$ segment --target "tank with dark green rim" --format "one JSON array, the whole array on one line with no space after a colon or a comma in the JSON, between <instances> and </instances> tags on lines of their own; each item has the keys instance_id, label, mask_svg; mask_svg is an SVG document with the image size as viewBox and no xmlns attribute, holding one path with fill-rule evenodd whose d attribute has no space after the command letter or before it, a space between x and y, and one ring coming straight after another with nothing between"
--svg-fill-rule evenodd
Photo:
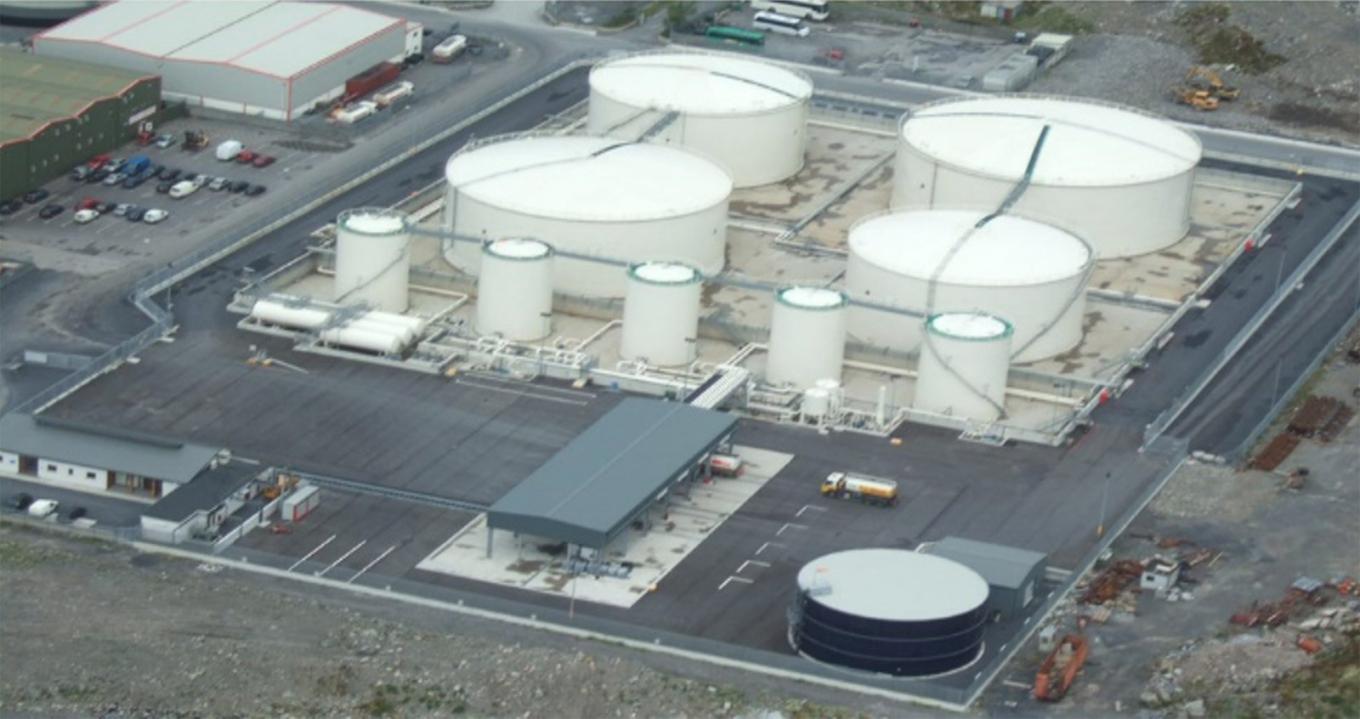
<instances>
[{"instance_id":1,"label":"tank with dark green rim","mask_svg":"<svg viewBox=\"0 0 1360 719\"><path fill-rule=\"evenodd\" d=\"M690 265L684 263L667 261L649 261L630 264L628 271L629 277L650 284L666 286L673 286L684 285L702 282L703 276L699 270Z\"/></svg>"},{"instance_id":2,"label":"tank with dark green rim","mask_svg":"<svg viewBox=\"0 0 1360 719\"><path fill-rule=\"evenodd\" d=\"M841 291L828 288L809 286L792 286L779 290L776 294L776 300L783 304L801 309L814 310L832 310L844 307L848 301L847 295Z\"/></svg>"},{"instance_id":3,"label":"tank with dark green rim","mask_svg":"<svg viewBox=\"0 0 1360 719\"><path fill-rule=\"evenodd\" d=\"M1014 329L1012 324L1006 320L987 313L973 312L952 312L931 315L926 322L927 331L933 334L965 341L994 341L1007 338L1013 335Z\"/></svg>"},{"instance_id":4,"label":"tank with dark green rim","mask_svg":"<svg viewBox=\"0 0 1360 719\"><path fill-rule=\"evenodd\" d=\"M494 255L499 258L515 261L530 261L550 258L554 252L552 246L542 241L530 238L503 238L501 239L489 239L483 242L483 252Z\"/></svg>"}]
</instances>

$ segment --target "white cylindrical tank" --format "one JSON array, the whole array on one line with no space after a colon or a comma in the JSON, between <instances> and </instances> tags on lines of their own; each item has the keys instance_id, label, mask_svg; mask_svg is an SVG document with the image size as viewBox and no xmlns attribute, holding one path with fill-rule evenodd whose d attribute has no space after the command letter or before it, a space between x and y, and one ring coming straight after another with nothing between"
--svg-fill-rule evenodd
<instances>
[{"instance_id":1,"label":"white cylindrical tank","mask_svg":"<svg viewBox=\"0 0 1360 719\"><path fill-rule=\"evenodd\" d=\"M307 306L302 298L297 298L297 305L290 305L285 298L257 300L252 307L250 315L260 321L280 326L308 330L313 330L326 324L331 314L328 310Z\"/></svg>"},{"instance_id":2,"label":"white cylindrical tank","mask_svg":"<svg viewBox=\"0 0 1360 719\"><path fill-rule=\"evenodd\" d=\"M560 253L606 258L627 263L660 260L684 262L711 276L724 267L728 200L733 184L723 169L712 162L675 148L592 137L532 136L496 140L468 148L451 157L445 169L448 185L444 219L446 227L461 236L488 239L529 236L549 243ZM554 286L558 292L589 297L623 297L627 280L617 265L558 256L554 263ZM480 260L479 248L472 242L453 242L445 257L458 268L476 275Z\"/></svg>"},{"instance_id":3,"label":"white cylindrical tank","mask_svg":"<svg viewBox=\"0 0 1360 719\"><path fill-rule=\"evenodd\" d=\"M1027 96L955 98L932 103L902 118L891 205L895 209L970 208L995 210L1024 174L1043 126L1049 127L1029 185L1011 212L1060 226L1089 243L1099 258L1127 257L1156 251L1178 242L1188 232L1191 189L1202 151L1199 138L1161 118L1133 109L1080 100Z\"/></svg>"},{"instance_id":4,"label":"white cylindrical tank","mask_svg":"<svg viewBox=\"0 0 1360 719\"><path fill-rule=\"evenodd\" d=\"M323 330L320 334L321 340L328 344L380 354L391 355L399 354L405 347L400 335L370 326L350 324Z\"/></svg>"},{"instance_id":5,"label":"white cylindrical tank","mask_svg":"<svg viewBox=\"0 0 1360 719\"><path fill-rule=\"evenodd\" d=\"M801 389L812 387L820 380L830 379L839 381L842 371L846 331L847 297L838 290L808 286L795 286L776 291L773 308L765 379L772 384L790 384Z\"/></svg>"},{"instance_id":6,"label":"white cylindrical tank","mask_svg":"<svg viewBox=\"0 0 1360 719\"><path fill-rule=\"evenodd\" d=\"M913 404L916 409L983 422L995 421L1003 415L1013 329L1009 322L995 316L978 313L947 313L934 315L926 321L924 339L919 353L918 374Z\"/></svg>"},{"instance_id":7,"label":"white cylindrical tank","mask_svg":"<svg viewBox=\"0 0 1360 719\"><path fill-rule=\"evenodd\" d=\"M410 235L406 228L407 218L403 213L379 208L359 208L343 212L338 216L334 282L335 300L339 305L363 302L376 309L399 313L407 309L409 301L408 291L410 256Z\"/></svg>"},{"instance_id":8,"label":"white cylindrical tank","mask_svg":"<svg viewBox=\"0 0 1360 719\"><path fill-rule=\"evenodd\" d=\"M879 214L861 221L850 229L846 284L851 301L916 311L915 317L860 305L850 308L849 335L859 342L878 348L910 353L918 351L925 314L976 311L1004 317L1014 326L1013 361L1024 363L1066 352L1080 342L1085 304L1085 285L1093 260L1089 246L1071 234L1043 223L1007 215L997 217L977 228L985 213L960 209ZM936 284L932 305L929 290L933 278Z\"/></svg>"},{"instance_id":9,"label":"white cylindrical tank","mask_svg":"<svg viewBox=\"0 0 1360 719\"><path fill-rule=\"evenodd\" d=\"M589 80L591 89L587 130L590 134L635 140L645 137L650 142L680 146L714 160L727 170L737 187L748 187L781 181L800 171L804 163L808 109L814 86L804 73L760 61L729 56L661 51L605 60L592 69Z\"/></svg>"},{"instance_id":10,"label":"white cylindrical tank","mask_svg":"<svg viewBox=\"0 0 1360 719\"><path fill-rule=\"evenodd\" d=\"M800 407L800 411L804 418L811 419L823 419L830 413L830 398L827 390L817 387L812 387L804 390Z\"/></svg>"},{"instance_id":11,"label":"white cylindrical tank","mask_svg":"<svg viewBox=\"0 0 1360 719\"><path fill-rule=\"evenodd\" d=\"M623 318L620 354L624 359L645 361L655 366L672 366L688 364L695 358L701 292L703 276L698 270L685 264L670 262L648 262L631 265L628 270L628 282Z\"/></svg>"},{"instance_id":12,"label":"white cylindrical tank","mask_svg":"<svg viewBox=\"0 0 1360 719\"><path fill-rule=\"evenodd\" d=\"M477 284L476 329L480 335L499 335L511 341L527 341L541 339L551 332L553 248L543 242L525 237L485 241L482 248L481 273Z\"/></svg>"}]
</instances>

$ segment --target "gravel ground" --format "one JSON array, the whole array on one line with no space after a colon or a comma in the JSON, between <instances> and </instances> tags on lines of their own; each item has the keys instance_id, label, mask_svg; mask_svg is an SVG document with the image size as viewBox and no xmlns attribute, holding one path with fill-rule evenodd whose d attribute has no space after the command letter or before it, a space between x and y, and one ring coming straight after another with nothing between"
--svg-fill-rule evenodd
<instances>
[{"instance_id":1,"label":"gravel ground","mask_svg":"<svg viewBox=\"0 0 1360 719\"><path fill-rule=\"evenodd\" d=\"M661 662L611 645L580 641L349 595L325 595L305 586L134 551L129 548L0 524L0 667L0 716L296 716L329 717L398 716L631 717L743 717L758 719L900 715L906 707L866 705L853 710L800 699L798 690L766 685L729 672L709 668L679 673L652 666Z\"/></svg>"}]
</instances>

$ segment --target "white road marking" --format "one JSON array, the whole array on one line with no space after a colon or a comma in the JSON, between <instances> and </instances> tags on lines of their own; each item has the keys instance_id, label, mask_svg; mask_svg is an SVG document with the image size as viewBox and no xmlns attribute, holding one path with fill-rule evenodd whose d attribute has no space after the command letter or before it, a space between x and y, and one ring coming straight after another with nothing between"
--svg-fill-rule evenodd
<instances>
[{"instance_id":1,"label":"white road marking","mask_svg":"<svg viewBox=\"0 0 1360 719\"><path fill-rule=\"evenodd\" d=\"M319 545L288 568L288 571L292 571L298 566L310 558L335 539L337 535L333 534Z\"/></svg>"},{"instance_id":2,"label":"white road marking","mask_svg":"<svg viewBox=\"0 0 1360 719\"><path fill-rule=\"evenodd\" d=\"M397 548L397 545L392 545L383 552L377 557L364 566L361 570L347 580L346 583L352 583L362 575L385 558Z\"/></svg>"},{"instance_id":3,"label":"white road marking","mask_svg":"<svg viewBox=\"0 0 1360 719\"><path fill-rule=\"evenodd\" d=\"M827 511L826 507L822 507L810 505L804 505L795 515L795 517L801 517L803 513L809 510L818 511Z\"/></svg>"},{"instance_id":4,"label":"white road marking","mask_svg":"<svg viewBox=\"0 0 1360 719\"><path fill-rule=\"evenodd\" d=\"M315 573L315 576L323 576L340 563L352 555L366 544L367 540L362 540L348 551L338 558L325 568Z\"/></svg>"},{"instance_id":5,"label":"white road marking","mask_svg":"<svg viewBox=\"0 0 1360 719\"><path fill-rule=\"evenodd\" d=\"M792 528L797 529L804 530L808 528L804 525L790 523L786 523L776 532L776 536L781 536L785 530Z\"/></svg>"},{"instance_id":6,"label":"white road marking","mask_svg":"<svg viewBox=\"0 0 1360 719\"><path fill-rule=\"evenodd\" d=\"M769 568L771 565L765 562L756 560L745 560L739 567L736 573L739 574L743 572L748 565L754 565L763 568Z\"/></svg>"},{"instance_id":7,"label":"white road marking","mask_svg":"<svg viewBox=\"0 0 1360 719\"><path fill-rule=\"evenodd\" d=\"M719 585L718 591L722 590L731 582L735 581L747 584L753 584L754 580L744 578L735 576L729 576Z\"/></svg>"},{"instance_id":8,"label":"white road marking","mask_svg":"<svg viewBox=\"0 0 1360 719\"><path fill-rule=\"evenodd\" d=\"M759 547L755 553L756 556L760 556L767 548L772 547L784 547L785 545L781 543L773 542L765 542Z\"/></svg>"},{"instance_id":9,"label":"white road marking","mask_svg":"<svg viewBox=\"0 0 1360 719\"><path fill-rule=\"evenodd\" d=\"M500 392L543 401L555 402L580 406L588 406L588 401L568 399L530 392L525 389L511 389L483 383L473 382L459 378L455 383L487 390Z\"/></svg>"}]
</instances>

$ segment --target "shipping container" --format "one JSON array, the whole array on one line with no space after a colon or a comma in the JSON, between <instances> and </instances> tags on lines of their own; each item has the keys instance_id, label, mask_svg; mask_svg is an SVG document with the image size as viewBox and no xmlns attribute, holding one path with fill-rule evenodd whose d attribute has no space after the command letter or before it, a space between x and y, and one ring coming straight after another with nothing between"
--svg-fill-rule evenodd
<instances>
[{"instance_id":1,"label":"shipping container","mask_svg":"<svg viewBox=\"0 0 1360 719\"><path fill-rule=\"evenodd\" d=\"M400 66L389 62L384 62L376 65L346 81L343 102L350 102L394 81L400 73Z\"/></svg>"}]
</instances>

